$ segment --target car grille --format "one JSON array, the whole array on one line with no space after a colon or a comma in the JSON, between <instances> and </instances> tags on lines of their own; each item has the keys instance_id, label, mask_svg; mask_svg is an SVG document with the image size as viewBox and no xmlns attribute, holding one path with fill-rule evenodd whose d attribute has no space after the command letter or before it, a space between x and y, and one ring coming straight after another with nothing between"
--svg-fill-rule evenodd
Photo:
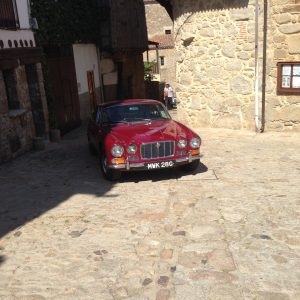
<instances>
[{"instance_id":1,"label":"car grille","mask_svg":"<svg viewBox=\"0 0 300 300\"><path fill-rule=\"evenodd\" d=\"M175 143L174 141L157 141L159 142L154 142L150 143L142 144L140 150L142 159L147 159L160 158L169 157L174 155Z\"/></svg>"}]
</instances>

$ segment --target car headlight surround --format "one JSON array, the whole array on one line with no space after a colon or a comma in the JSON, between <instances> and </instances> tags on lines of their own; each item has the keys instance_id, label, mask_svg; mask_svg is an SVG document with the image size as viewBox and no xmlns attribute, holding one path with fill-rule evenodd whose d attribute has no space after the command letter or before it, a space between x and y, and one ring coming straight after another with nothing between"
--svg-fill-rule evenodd
<instances>
[{"instance_id":1,"label":"car headlight surround","mask_svg":"<svg viewBox=\"0 0 300 300\"><path fill-rule=\"evenodd\" d=\"M178 147L182 149L183 148L185 148L187 144L187 141L184 139L179 139L178 142Z\"/></svg>"},{"instance_id":2,"label":"car headlight surround","mask_svg":"<svg viewBox=\"0 0 300 300\"><path fill-rule=\"evenodd\" d=\"M135 154L137 150L137 145L133 144L130 144L127 148L127 153L130 154Z\"/></svg>"},{"instance_id":3,"label":"car headlight surround","mask_svg":"<svg viewBox=\"0 0 300 300\"><path fill-rule=\"evenodd\" d=\"M197 137L195 137L191 139L190 142L190 147L194 149L199 148L201 144L201 139Z\"/></svg>"},{"instance_id":4,"label":"car headlight surround","mask_svg":"<svg viewBox=\"0 0 300 300\"><path fill-rule=\"evenodd\" d=\"M116 144L116 145L113 146L111 150L111 154L115 157L121 157L124 153L124 148L121 146Z\"/></svg>"}]
</instances>

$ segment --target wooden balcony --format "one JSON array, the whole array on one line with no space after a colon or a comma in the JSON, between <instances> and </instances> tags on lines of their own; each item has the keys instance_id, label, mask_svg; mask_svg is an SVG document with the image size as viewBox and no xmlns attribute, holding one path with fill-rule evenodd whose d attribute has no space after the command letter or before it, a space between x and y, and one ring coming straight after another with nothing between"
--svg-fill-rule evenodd
<instances>
[{"instance_id":1,"label":"wooden balcony","mask_svg":"<svg viewBox=\"0 0 300 300\"><path fill-rule=\"evenodd\" d=\"M152 74L159 74L159 67L157 62L156 64L152 65L151 70Z\"/></svg>"}]
</instances>

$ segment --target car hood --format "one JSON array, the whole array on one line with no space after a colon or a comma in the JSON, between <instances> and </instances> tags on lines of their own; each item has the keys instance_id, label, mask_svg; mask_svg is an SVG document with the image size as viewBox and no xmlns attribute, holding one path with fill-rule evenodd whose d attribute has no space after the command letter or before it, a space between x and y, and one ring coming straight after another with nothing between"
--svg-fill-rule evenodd
<instances>
[{"instance_id":1,"label":"car hood","mask_svg":"<svg viewBox=\"0 0 300 300\"><path fill-rule=\"evenodd\" d=\"M109 136L117 138L116 139L124 142L143 143L154 141L167 140L175 140L181 138L186 139L189 131L185 126L173 120L155 120L153 121L140 123L133 123L119 124L115 126L110 128Z\"/></svg>"}]
</instances>

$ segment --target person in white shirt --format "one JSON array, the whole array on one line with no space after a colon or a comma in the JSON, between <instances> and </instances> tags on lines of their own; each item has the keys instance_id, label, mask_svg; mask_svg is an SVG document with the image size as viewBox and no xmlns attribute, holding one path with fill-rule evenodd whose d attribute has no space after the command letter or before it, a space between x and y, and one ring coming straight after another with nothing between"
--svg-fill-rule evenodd
<instances>
[{"instance_id":1,"label":"person in white shirt","mask_svg":"<svg viewBox=\"0 0 300 300\"><path fill-rule=\"evenodd\" d=\"M164 102L167 107L167 102L168 92L167 83L164 88Z\"/></svg>"},{"instance_id":2,"label":"person in white shirt","mask_svg":"<svg viewBox=\"0 0 300 300\"><path fill-rule=\"evenodd\" d=\"M173 95L173 91L172 87L168 84L167 83L164 89L164 98L166 107L169 108L171 106Z\"/></svg>"}]
</instances>

